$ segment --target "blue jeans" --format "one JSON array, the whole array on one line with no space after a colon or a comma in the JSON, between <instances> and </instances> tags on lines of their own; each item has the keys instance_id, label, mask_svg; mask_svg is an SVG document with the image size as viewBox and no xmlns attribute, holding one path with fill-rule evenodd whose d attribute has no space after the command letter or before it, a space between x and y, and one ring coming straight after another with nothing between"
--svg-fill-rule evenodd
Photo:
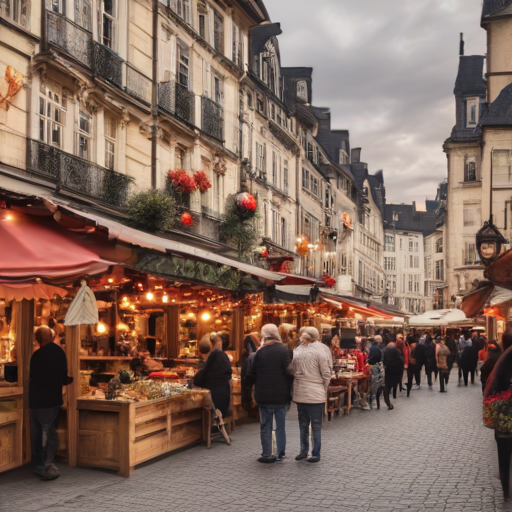
<instances>
[{"instance_id":1,"label":"blue jeans","mask_svg":"<svg viewBox=\"0 0 512 512\"><path fill-rule=\"evenodd\" d=\"M259 405L260 421L260 435L262 447L262 456L267 457L272 456L272 441L273 421L275 417L276 427L275 431L277 448L277 455L284 454L286 446L285 418L286 414L286 405Z\"/></svg>"},{"instance_id":2,"label":"blue jeans","mask_svg":"<svg viewBox=\"0 0 512 512\"><path fill-rule=\"evenodd\" d=\"M31 437L33 457L33 461L36 466L44 466L53 462L59 446L59 437L56 429L60 407L43 409L30 409L31 423Z\"/></svg>"},{"instance_id":3,"label":"blue jeans","mask_svg":"<svg viewBox=\"0 0 512 512\"><path fill-rule=\"evenodd\" d=\"M308 403L297 403L300 434L300 450L301 454L307 454L309 451L309 429L310 423L312 428L312 435L313 447L311 455L314 457L320 457L321 441L321 429L325 406L325 403L310 404Z\"/></svg>"}]
</instances>

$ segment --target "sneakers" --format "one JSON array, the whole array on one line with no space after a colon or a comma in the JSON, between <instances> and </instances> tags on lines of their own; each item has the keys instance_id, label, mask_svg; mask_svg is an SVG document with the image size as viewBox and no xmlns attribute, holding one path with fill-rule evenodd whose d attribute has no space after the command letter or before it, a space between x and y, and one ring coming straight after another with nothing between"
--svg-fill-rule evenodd
<instances>
[{"instance_id":1,"label":"sneakers","mask_svg":"<svg viewBox=\"0 0 512 512\"><path fill-rule=\"evenodd\" d=\"M273 463L277 460L275 456L263 456L259 458L258 457L258 462L263 463Z\"/></svg>"},{"instance_id":2,"label":"sneakers","mask_svg":"<svg viewBox=\"0 0 512 512\"><path fill-rule=\"evenodd\" d=\"M308 455L307 453L301 453L294 458L296 459L294 460L299 461L307 459Z\"/></svg>"},{"instance_id":3,"label":"sneakers","mask_svg":"<svg viewBox=\"0 0 512 512\"><path fill-rule=\"evenodd\" d=\"M41 466L36 467L34 473L38 476L43 480L48 481L57 479L60 475L59 471L55 464L51 463L43 467Z\"/></svg>"},{"instance_id":4,"label":"sneakers","mask_svg":"<svg viewBox=\"0 0 512 512\"><path fill-rule=\"evenodd\" d=\"M286 457L285 453L284 452L280 454L277 457L276 461L278 462L282 462Z\"/></svg>"}]
</instances>

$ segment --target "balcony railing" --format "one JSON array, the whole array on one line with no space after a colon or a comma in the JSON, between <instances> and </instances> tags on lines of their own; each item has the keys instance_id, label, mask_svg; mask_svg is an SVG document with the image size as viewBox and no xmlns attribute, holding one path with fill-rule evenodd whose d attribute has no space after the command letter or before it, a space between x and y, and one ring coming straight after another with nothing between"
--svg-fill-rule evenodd
<instances>
[{"instance_id":1,"label":"balcony railing","mask_svg":"<svg viewBox=\"0 0 512 512\"><path fill-rule=\"evenodd\" d=\"M202 95L202 130L213 137L223 141L224 139L224 129L223 108L216 102Z\"/></svg>"},{"instance_id":2,"label":"balcony railing","mask_svg":"<svg viewBox=\"0 0 512 512\"><path fill-rule=\"evenodd\" d=\"M92 69L92 33L74 23L64 16L51 11L46 11L47 21L47 42L55 45L63 49L78 61Z\"/></svg>"},{"instance_id":3,"label":"balcony railing","mask_svg":"<svg viewBox=\"0 0 512 512\"><path fill-rule=\"evenodd\" d=\"M83 196L89 197L119 208L123 208L128 199L132 178L112 170L104 168L54 147L35 140L30 140L29 145L30 152L29 165L31 171L48 179L57 184L63 189L71 191Z\"/></svg>"},{"instance_id":4,"label":"balcony railing","mask_svg":"<svg viewBox=\"0 0 512 512\"><path fill-rule=\"evenodd\" d=\"M123 87L123 60L114 52L108 47L97 42L94 42L94 71L108 81L121 88Z\"/></svg>"},{"instance_id":5,"label":"balcony railing","mask_svg":"<svg viewBox=\"0 0 512 512\"><path fill-rule=\"evenodd\" d=\"M190 124L195 124L195 96L193 92L189 91L187 87L178 83L174 80L163 82L159 83L159 106L170 113L174 115L178 118Z\"/></svg>"},{"instance_id":6,"label":"balcony railing","mask_svg":"<svg viewBox=\"0 0 512 512\"><path fill-rule=\"evenodd\" d=\"M92 33L78 25L62 15L51 11L47 11L47 42L60 48L82 64L94 71L95 74L115 85L137 99L151 105L152 95L152 81L125 61L108 47L92 40Z\"/></svg>"}]
</instances>

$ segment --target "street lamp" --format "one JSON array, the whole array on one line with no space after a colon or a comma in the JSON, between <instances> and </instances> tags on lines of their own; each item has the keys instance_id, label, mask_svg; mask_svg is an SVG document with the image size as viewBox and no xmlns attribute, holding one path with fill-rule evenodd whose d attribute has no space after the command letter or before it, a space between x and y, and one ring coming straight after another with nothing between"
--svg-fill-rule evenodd
<instances>
[{"instance_id":1,"label":"street lamp","mask_svg":"<svg viewBox=\"0 0 512 512\"><path fill-rule=\"evenodd\" d=\"M502 244L507 243L503 236L491 221L486 221L483 226L476 235L476 242L477 248L481 261L486 265L488 265L497 258L501 252Z\"/></svg>"}]
</instances>

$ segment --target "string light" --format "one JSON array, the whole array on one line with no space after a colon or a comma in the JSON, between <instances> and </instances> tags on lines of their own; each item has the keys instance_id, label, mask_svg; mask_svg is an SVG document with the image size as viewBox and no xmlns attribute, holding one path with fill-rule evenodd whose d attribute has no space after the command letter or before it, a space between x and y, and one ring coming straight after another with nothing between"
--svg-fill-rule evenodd
<instances>
[{"instance_id":1,"label":"string light","mask_svg":"<svg viewBox=\"0 0 512 512\"><path fill-rule=\"evenodd\" d=\"M212 318L211 317L210 313L206 312L205 312L201 315L201 319L204 321L208 321Z\"/></svg>"},{"instance_id":2,"label":"string light","mask_svg":"<svg viewBox=\"0 0 512 512\"><path fill-rule=\"evenodd\" d=\"M153 293L149 292L146 295L147 300L153 300L154 296Z\"/></svg>"},{"instance_id":3,"label":"string light","mask_svg":"<svg viewBox=\"0 0 512 512\"><path fill-rule=\"evenodd\" d=\"M99 322L96 329L99 334L102 334L106 332L107 331L107 327L103 322Z\"/></svg>"}]
</instances>

